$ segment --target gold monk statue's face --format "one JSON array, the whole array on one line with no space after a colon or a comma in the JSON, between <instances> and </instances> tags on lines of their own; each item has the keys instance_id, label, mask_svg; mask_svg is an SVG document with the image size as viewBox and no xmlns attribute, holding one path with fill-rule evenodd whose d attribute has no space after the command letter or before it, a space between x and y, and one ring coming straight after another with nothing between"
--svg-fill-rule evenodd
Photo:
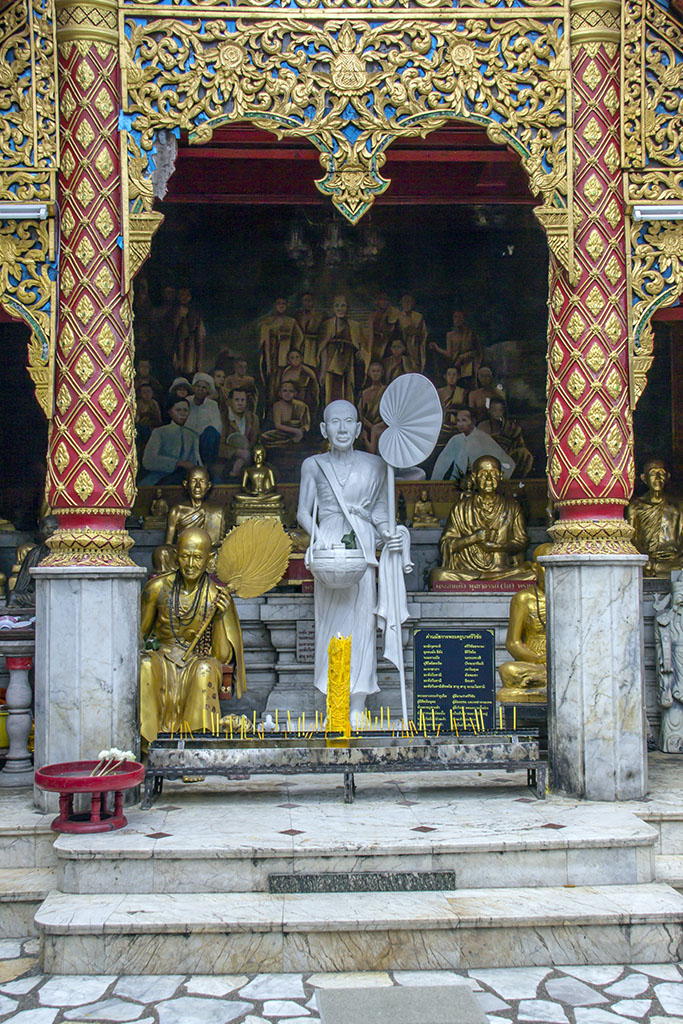
<instances>
[{"instance_id":1,"label":"gold monk statue's face","mask_svg":"<svg viewBox=\"0 0 683 1024\"><path fill-rule=\"evenodd\" d=\"M487 497L493 496L497 491L502 475L499 463L495 458L489 458L485 457L477 460L476 469L474 475L475 487L478 492Z\"/></svg>"},{"instance_id":2,"label":"gold monk statue's face","mask_svg":"<svg viewBox=\"0 0 683 1024\"><path fill-rule=\"evenodd\" d=\"M210 537L202 531L189 530L180 536L178 544L177 559L182 576L186 583L191 586L198 582L207 568L211 552L211 544Z\"/></svg>"},{"instance_id":3,"label":"gold monk statue's face","mask_svg":"<svg viewBox=\"0 0 683 1024\"><path fill-rule=\"evenodd\" d=\"M655 495L661 495L669 479L669 475L663 462L659 460L652 460L647 466L641 477L643 481Z\"/></svg>"},{"instance_id":4,"label":"gold monk statue's face","mask_svg":"<svg viewBox=\"0 0 683 1024\"><path fill-rule=\"evenodd\" d=\"M189 472L185 481L186 488L191 498L198 501L202 500L208 492L211 486L210 480L208 474L204 468L199 467Z\"/></svg>"}]
</instances>

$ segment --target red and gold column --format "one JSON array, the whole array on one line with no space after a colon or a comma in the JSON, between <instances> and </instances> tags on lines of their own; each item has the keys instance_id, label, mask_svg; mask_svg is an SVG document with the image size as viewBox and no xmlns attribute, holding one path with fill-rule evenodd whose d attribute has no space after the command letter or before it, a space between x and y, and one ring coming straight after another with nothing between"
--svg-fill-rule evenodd
<instances>
[{"instance_id":1,"label":"red and gold column","mask_svg":"<svg viewBox=\"0 0 683 1024\"><path fill-rule=\"evenodd\" d=\"M626 250L620 148L620 0L571 0L571 41L574 112L573 179L576 283L570 284L566 273L551 253L549 292L548 403L547 437L549 486L561 520L551 531L558 551L633 552L623 510L630 497L634 483L632 415L629 404Z\"/></svg>"},{"instance_id":2,"label":"red and gold column","mask_svg":"<svg viewBox=\"0 0 683 1024\"><path fill-rule=\"evenodd\" d=\"M61 525L51 542L52 552L44 565L131 565L127 552L132 543L124 526L135 496L134 379L130 296L123 293L121 162L119 152L120 71L119 67L117 5L111 0L56 0L60 111L62 146L59 195L61 228L59 311L55 391L55 412L50 431L48 458L48 500Z\"/></svg>"}]
</instances>

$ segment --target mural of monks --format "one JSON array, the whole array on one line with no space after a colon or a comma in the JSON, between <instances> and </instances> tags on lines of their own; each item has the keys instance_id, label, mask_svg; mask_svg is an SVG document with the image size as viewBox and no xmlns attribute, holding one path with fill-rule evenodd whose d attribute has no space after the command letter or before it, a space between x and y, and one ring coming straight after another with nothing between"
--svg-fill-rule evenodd
<instances>
[{"instance_id":1,"label":"mural of monks","mask_svg":"<svg viewBox=\"0 0 683 1024\"><path fill-rule=\"evenodd\" d=\"M414 309L414 297L407 293L402 296L396 324L399 335L404 343L407 357L417 372L422 372L425 366L427 337L427 329L423 315Z\"/></svg>"},{"instance_id":2,"label":"mural of monks","mask_svg":"<svg viewBox=\"0 0 683 1024\"><path fill-rule=\"evenodd\" d=\"M287 365L287 354L293 348L301 350L304 338L301 328L295 319L287 313L288 302L286 298L277 297L274 312L262 321L260 335L260 354L259 359L261 376L269 403L276 401L282 372Z\"/></svg>"},{"instance_id":3,"label":"mural of monks","mask_svg":"<svg viewBox=\"0 0 683 1024\"><path fill-rule=\"evenodd\" d=\"M367 358L367 342L361 324L348 317L348 302L346 296L340 294L335 297L333 304L333 315L322 323L319 348L320 358L320 383L324 406L335 400L342 399L354 403L357 381L364 375Z\"/></svg>"}]
</instances>

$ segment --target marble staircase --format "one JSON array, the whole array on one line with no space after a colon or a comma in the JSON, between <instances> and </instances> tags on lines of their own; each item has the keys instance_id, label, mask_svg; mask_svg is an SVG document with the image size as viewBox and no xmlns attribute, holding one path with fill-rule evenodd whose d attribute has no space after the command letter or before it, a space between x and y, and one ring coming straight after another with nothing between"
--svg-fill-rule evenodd
<instances>
[{"instance_id":1,"label":"marble staircase","mask_svg":"<svg viewBox=\"0 0 683 1024\"><path fill-rule=\"evenodd\" d=\"M664 871L683 825L683 808L644 803L652 821L641 820L640 807L578 803L558 797L537 802L517 780L504 776L482 789L435 773L427 778L364 777L354 805L345 805L329 780L302 777L219 784L210 792L173 786L150 812L131 811L125 831L97 836L59 837L54 844L56 886L36 913L45 970L57 973L108 973L125 959L130 973L372 970L674 961L683 958L683 896L656 875L658 864Z\"/></svg>"}]
</instances>

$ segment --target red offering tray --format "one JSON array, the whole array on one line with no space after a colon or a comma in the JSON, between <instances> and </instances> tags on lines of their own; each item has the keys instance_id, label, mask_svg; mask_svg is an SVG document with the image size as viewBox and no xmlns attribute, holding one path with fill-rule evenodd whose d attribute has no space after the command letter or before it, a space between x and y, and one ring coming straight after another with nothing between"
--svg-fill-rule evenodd
<instances>
[{"instance_id":1,"label":"red offering tray","mask_svg":"<svg viewBox=\"0 0 683 1024\"><path fill-rule=\"evenodd\" d=\"M108 774L95 776L90 774L100 762L96 761L78 761L47 765L35 771L35 785L44 790L58 792L60 812L51 825L52 830L69 833L86 834L115 830L123 827L128 823L123 811L123 791L139 785L144 781L145 769L142 764L132 761L123 762ZM76 813L73 809L73 798L75 794L91 794L91 807L89 812ZM107 793L113 793L113 807L108 807Z\"/></svg>"}]
</instances>

